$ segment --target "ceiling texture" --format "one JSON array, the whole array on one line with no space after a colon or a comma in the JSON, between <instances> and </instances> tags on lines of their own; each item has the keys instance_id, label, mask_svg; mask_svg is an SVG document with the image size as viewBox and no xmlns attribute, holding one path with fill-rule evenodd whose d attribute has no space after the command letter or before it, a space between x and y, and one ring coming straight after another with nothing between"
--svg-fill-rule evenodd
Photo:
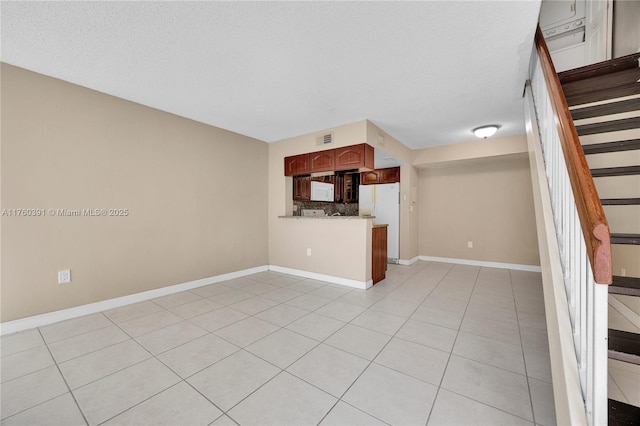
<instances>
[{"instance_id":1,"label":"ceiling texture","mask_svg":"<svg viewBox=\"0 0 640 426\"><path fill-rule=\"evenodd\" d=\"M486 124L500 124L499 137L524 133L522 96L541 1L515 0L507 1L330 2L326 1L265 2L1 2L1 61L268 142L275 141L365 119L370 120L412 149L474 140L471 129Z\"/></svg>"}]
</instances>

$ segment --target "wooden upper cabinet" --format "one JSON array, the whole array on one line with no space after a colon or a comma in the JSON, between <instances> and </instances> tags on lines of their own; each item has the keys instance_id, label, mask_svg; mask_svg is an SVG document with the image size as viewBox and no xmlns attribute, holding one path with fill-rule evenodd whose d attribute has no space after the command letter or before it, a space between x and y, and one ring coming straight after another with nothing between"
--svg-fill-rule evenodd
<instances>
[{"instance_id":1,"label":"wooden upper cabinet","mask_svg":"<svg viewBox=\"0 0 640 426\"><path fill-rule=\"evenodd\" d=\"M380 183L393 183L400 182L400 167L392 167L394 168L378 169L381 173L380 178Z\"/></svg>"},{"instance_id":2,"label":"wooden upper cabinet","mask_svg":"<svg viewBox=\"0 0 640 426\"><path fill-rule=\"evenodd\" d=\"M392 167L394 168L377 169L370 171L361 173L361 184L372 184L393 183L400 182L400 167Z\"/></svg>"},{"instance_id":3,"label":"wooden upper cabinet","mask_svg":"<svg viewBox=\"0 0 640 426\"><path fill-rule=\"evenodd\" d=\"M334 170L335 162L335 148L334 149L315 152L309 154L309 169L311 173L319 172L332 171Z\"/></svg>"},{"instance_id":4,"label":"wooden upper cabinet","mask_svg":"<svg viewBox=\"0 0 640 426\"><path fill-rule=\"evenodd\" d=\"M297 176L293 178L293 199L297 201L310 201L311 191L310 186L311 180L310 176Z\"/></svg>"},{"instance_id":5,"label":"wooden upper cabinet","mask_svg":"<svg viewBox=\"0 0 640 426\"><path fill-rule=\"evenodd\" d=\"M361 174L361 184L365 185L368 184L375 184L380 183L380 175L379 170L371 170L373 171L363 172Z\"/></svg>"},{"instance_id":6,"label":"wooden upper cabinet","mask_svg":"<svg viewBox=\"0 0 640 426\"><path fill-rule=\"evenodd\" d=\"M285 156L284 162L284 166L285 176L290 176L301 175L310 173L309 160L309 153L286 157Z\"/></svg>"},{"instance_id":7,"label":"wooden upper cabinet","mask_svg":"<svg viewBox=\"0 0 640 426\"><path fill-rule=\"evenodd\" d=\"M367 144L360 144L358 145L348 146L335 149L335 170L368 169L374 169L374 148Z\"/></svg>"},{"instance_id":8,"label":"wooden upper cabinet","mask_svg":"<svg viewBox=\"0 0 640 426\"><path fill-rule=\"evenodd\" d=\"M374 148L367 144L361 144L345 147L291 156L284 158L284 172L285 176L292 176L307 175L312 173L332 171L353 170L365 171L374 169Z\"/></svg>"}]
</instances>

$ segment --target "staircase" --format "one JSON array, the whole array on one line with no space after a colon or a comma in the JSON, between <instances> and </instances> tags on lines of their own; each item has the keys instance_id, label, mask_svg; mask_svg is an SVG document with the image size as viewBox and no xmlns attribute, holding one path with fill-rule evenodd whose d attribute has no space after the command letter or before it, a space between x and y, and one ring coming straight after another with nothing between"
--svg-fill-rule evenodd
<instances>
[{"instance_id":1,"label":"staircase","mask_svg":"<svg viewBox=\"0 0 640 426\"><path fill-rule=\"evenodd\" d=\"M628 301L631 297L640 298L640 52L612 60L559 73L558 76L598 192L603 197L601 201L611 230L613 269L613 283L609 286L610 302L613 294L626 299L628 305L637 307L628 311L636 319L640 318L640 302ZM640 333L609 329L608 337L609 359L640 365ZM640 407L609 399L609 425L640 425Z\"/></svg>"}]
</instances>

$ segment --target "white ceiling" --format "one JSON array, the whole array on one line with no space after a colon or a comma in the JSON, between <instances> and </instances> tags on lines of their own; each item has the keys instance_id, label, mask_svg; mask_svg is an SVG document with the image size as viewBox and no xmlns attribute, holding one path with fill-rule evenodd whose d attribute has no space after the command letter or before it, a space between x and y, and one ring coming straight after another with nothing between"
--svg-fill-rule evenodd
<instances>
[{"instance_id":1,"label":"white ceiling","mask_svg":"<svg viewBox=\"0 0 640 426\"><path fill-rule=\"evenodd\" d=\"M412 149L474 140L471 129L484 124L501 124L497 137L524 133L522 95L541 1L504 1L333 2L1 2L1 61L269 142L365 119L369 119Z\"/></svg>"}]
</instances>

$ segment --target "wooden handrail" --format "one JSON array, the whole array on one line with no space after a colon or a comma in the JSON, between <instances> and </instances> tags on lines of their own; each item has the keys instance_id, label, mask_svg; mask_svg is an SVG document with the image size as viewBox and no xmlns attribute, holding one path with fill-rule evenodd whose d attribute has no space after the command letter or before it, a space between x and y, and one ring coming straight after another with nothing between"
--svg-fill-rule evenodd
<instances>
[{"instance_id":1,"label":"wooden handrail","mask_svg":"<svg viewBox=\"0 0 640 426\"><path fill-rule=\"evenodd\" d=\"M582 229L595 281L600 284L612 284L612 272L610 234L608 224L585 157L558 77L541 30L538 25L535 38L536 49L539 57L544 77L548 90L556 120L558 131Z\"/></svg>"}]
</instances>

